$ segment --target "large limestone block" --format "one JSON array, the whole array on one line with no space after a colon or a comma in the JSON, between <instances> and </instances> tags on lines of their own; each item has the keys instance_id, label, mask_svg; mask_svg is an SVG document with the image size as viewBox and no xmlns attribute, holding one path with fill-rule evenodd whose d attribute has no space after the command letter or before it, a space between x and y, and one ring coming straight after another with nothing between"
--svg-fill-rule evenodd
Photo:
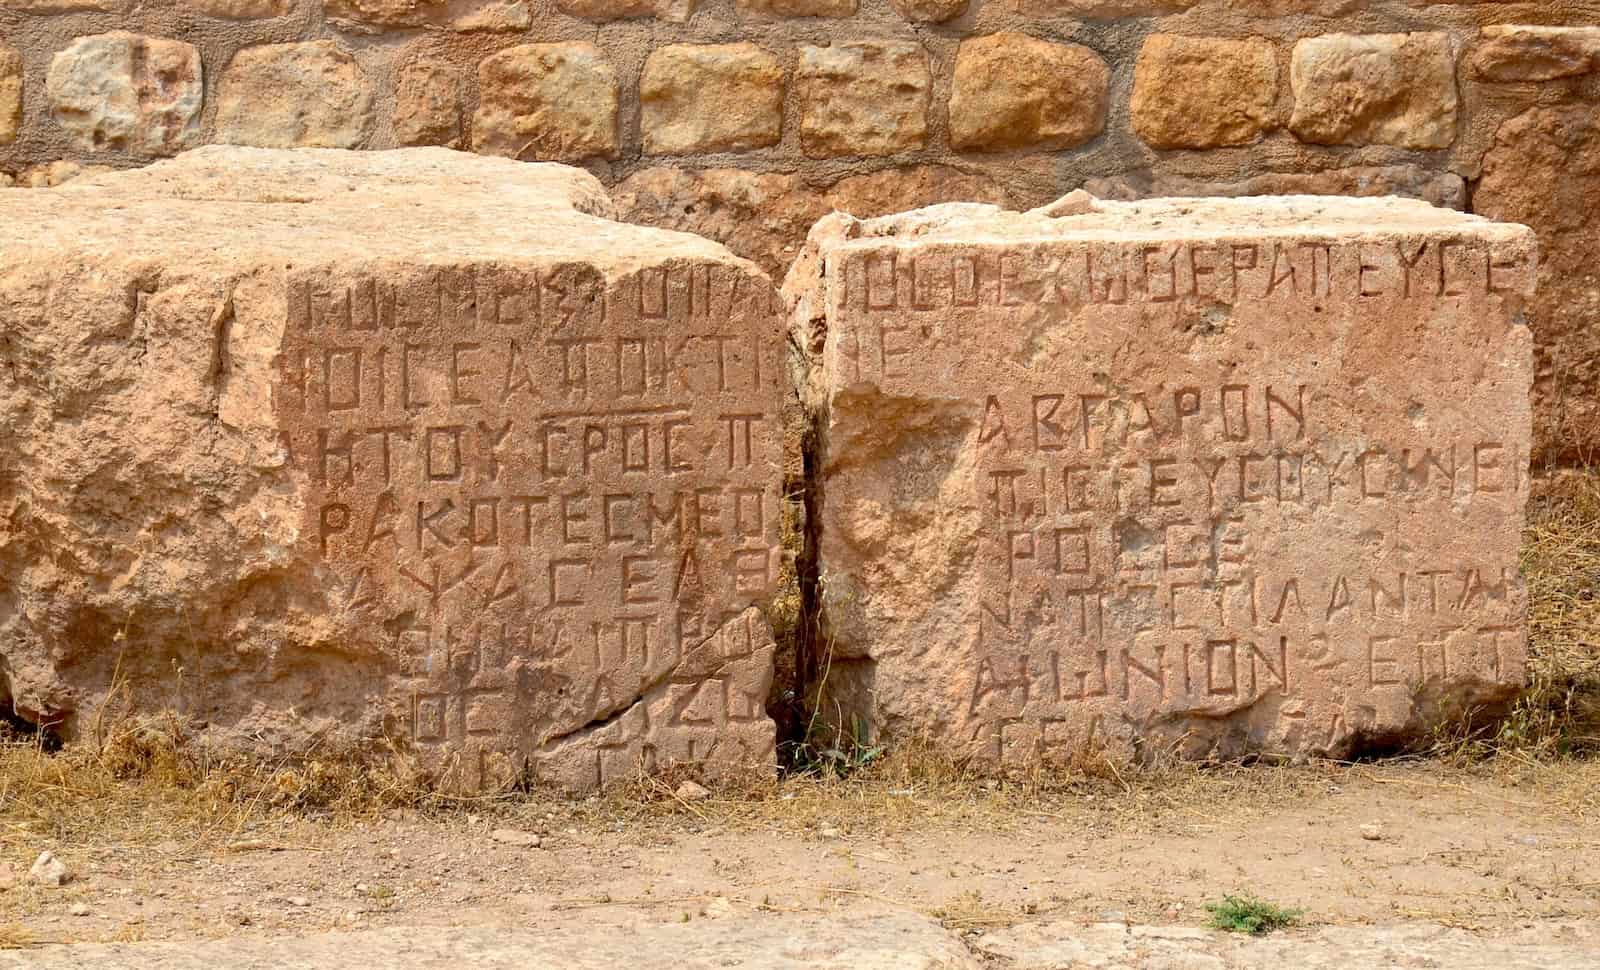
<instances>
[{"instance_id":1,"label":"large limestone block","mask_svg":"<svg viewBox=\"0 0 1600 970\"><path fill-rule=\"evenodd\" d=\"M359 146L371 132L375 94L372 81L351 53L330 40L251 46L236 53L222 74L218 95L216 137L219 142L267 148L351 148Z\"/></svg>"},{"instance_id":2,"label":"large limestone block","mask_svg":"<svg viewBox=\"0 0 1600 970\"><path fill-rule=\"evenodd\" d=\"M254 750L396 748L452 782L471 787L530 775L581 789L668 759L771 766L775 731L764 709L775 649L763 611L778 572L781 333L768 280L750 264L697 237L612 223L601 186L582 171L424 149L374 153L207 148L137 172L82 178L57 191L0 193L8 229L0 288L0 523L0 694L24 717L76 738L95 717L173 709L216 742Z\"/></svg>"},{"instance_id":3,"label":"large limestone block","mask_svg":"<svg viewBox=\"0 0 1600 970\"><path fill-rule=\"evenodd\" d=\"M1507 702L1523 684L1525 595L1516 560L1527 487L1531 342L1523 311L1536 271L1531 232L1405 200L1284 198L1107 203L1078 193L1033 214L954 205L861 223L839 215L819 224L789 280L799 344L816 356L806 395L817 420L818 529L828 710L891 740L927 735L954 752L1002 763L1069 760L1085 753L1223 755L1263 752L1337 755L1418 735L1439 715Z\"/></svg>"},{"instance_id":4,"label":"large limestone block","mask_svg":"<svg viewBox=\"0 0 1600 970\"><path fill-rule=\"evenodd\" d=\"M1309 143L1329 145L1387 144L1412 149L1441 149L1450 146L1456 134L1459 99L1455 77L1455 63L1449 34L1429 33L1358 35L1333 34L1301 39L1293 48L1289 72L1295 103L1288 127L1298 139Z\"/></svg>"},{"instance_id":5,"label":"large limestone block","mask_svg":"<svg viewBox=\"0 0 1600 970\"><path fill-rule=\"evenodd\" d=\"M1099 55L1082 45L1050 43L1020 34L1004 32L963 41L957 51L949 104L952 146L959 150L1002 150L1029 147L1064 148L1084 144L1105 129L1110 69Z\"/></svg>"},{"instance_id":6,"label":"large limestone block","mask_svg":"<svg viewBox=\"0 0 1600 970\"><path fill-rule=\"evenodd\" d=\"M1134 87L1130 105L1132 125L1143 141L1156 148L1208 148L1249 144L1277 125L1278 74L1274 46L1263 38L1240 39L1154 34L1146 40L1136 63Z\"/></svg>"},{"instance_id":7,"label":"large limestone block","mask_svg":"<svg viewBox=\"0 0 1600 970\"><path fill-rule=\"evenodd\" d=\"M645 61L640 82L641 124L646 154L682 154L748 150L776 145L781 136L784 71L778 59L753 43L712 45L669 44L652 52Z\"/></svg>"},{"instance_id":8,"label":"large limestone block","mask_svg":"<svg viewBox=\"0 0 1600 970\"><path fill-rule=\"evenodd\" d=\"M802 46L796 74L803 152L814 159L835 156L881 156L923 148L927 137L927 113L931 84L926 50L917 42L859 41L824 47Z\"/></svg>"},{"instance_id":9,"label":"large limestone block","mask_svg":"<svg viewBox=\"0 0 1600 970\"><path fill-rule=\"evenodd\" d=\"M152 155L171 155L199 141L203 86L200 54L195 47L181 41L117 31L78 38L52 57L45 84L53 120L66 132L74 147L84 151L123 150Z\"/></svg>"},{"instance_id":10,"label":"large limestone block","mask_svg":"<svg viewBox=\"0 0 1600 970\"><path fill-rule=\"evenodd\" d=\"M544 160L575 161L593 157L613 157L617 151L618 80L615 68L600 49L587 42L525 44L504 50L484 59L479 66L480 103L473 122L473 148L480 153Z\"/></svg>"}]
</instances>

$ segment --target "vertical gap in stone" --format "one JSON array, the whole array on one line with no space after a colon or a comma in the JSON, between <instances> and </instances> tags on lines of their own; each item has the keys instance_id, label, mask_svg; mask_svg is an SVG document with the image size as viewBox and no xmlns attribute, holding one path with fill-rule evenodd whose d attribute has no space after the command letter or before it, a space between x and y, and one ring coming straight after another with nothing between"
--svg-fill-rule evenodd
<instances>
[{"instance_id":1,"label":"vertical gap in stone","mask_svg":"<svg viewBox=\"0 0 1600 970\"><path fill-rule=\"evenodd\" d=\"M822 616L819 577L820 512L822 499L819 472L820 455L817 415L807 412L802 440L802 476L799 491L803 515L802 544L796 565L800 597L800 615L795 637L795 682L791 688L800 717L796 718L785 750L795 755L802 754L809 739L817 674L817 644Z\"/></svg>"}]
</instances>

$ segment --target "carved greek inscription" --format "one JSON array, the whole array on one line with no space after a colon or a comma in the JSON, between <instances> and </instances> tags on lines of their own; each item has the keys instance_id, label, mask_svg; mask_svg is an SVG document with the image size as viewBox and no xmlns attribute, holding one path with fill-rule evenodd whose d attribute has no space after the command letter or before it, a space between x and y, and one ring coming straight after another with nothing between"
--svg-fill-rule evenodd
<instances>
[{"instance_id":1,"label":"carved greek inscription","mask_svg":"<svg viewBox=\"0 0 1600 970\"><path fill-rule=\"evenodd\" d=\"M824 363L840 395L831 418L846 440L872 418L871 393L896 410L895 455L859 472L844 460L828 487L828 523L878 544L880 522L923 533L891 547L916 560L884 571L913 586L927 573L939 627L896 617L895 637L929 637L964 660L948 693L964 740L992 759L1045 760L1100 743L1137 747L1147 740L1248 736L1252 742L1316 751L1362 730L1382 732L1455 686L1501 693L1521 678L1523 595L1507 533L1527 495L1525 416L1511 365L1520 353L1506 319L1537 269L1525 244L1447 232L1308 238L1303 234L1182 241L1082 237L1064 223L1061 239L1011 243L860 239L837 248L828 265L830 316ZM840 581L871 604L877 579L861 568ZM877 618L866 608L846 611L868 631ZM959 429L938 442L917 437L933 427ZM976 522L970 542L956 523ZM925 423L902 417L925 406Z\"/></svg>"},{"instance_id":2,"label":"carved greek inscription","mask_svg":"<svg viewBox=\"0 0 1600 970\"><path fill-rule=\"evenodd\" d=\"M308 554L326 570L352 637L368 639L395 662L393 719L408 742L471 774L498 765L519 765L581 739L613 774L646 758L704 757L744 729L743 743L761 747L765 698L750 696L769 640L734 651L728 623L761 640L744 611L767 594L777 576L779 421L782 369L769 288L726 266L673 263L610 280L589 266L415 268L377 279L308 272L292 277L287 288L288 329L274 399L291 465L305 480Z\"/></svg>"},{"instance_id":3,"label":"carved greek inscription","mask_svg":"<svg viewBox=\"0 0 1600 970\"><path fill-rule=\"evenodd\" d=\"M1528 291L1536 268L1524 254L1501 250L1481 240L1440 238L1390 243L1366 243L1263 240L1194 243L1056 244L1005 250L944 250L930 246L912 252L865 250L841 256L844 305L869 314L935 313L956 308L1132 305L1214 300L1230 304L1277 299L1306 304L1333 299L1442 299L1475 293L1492 294Z\"/></svg>"}]
</instances>

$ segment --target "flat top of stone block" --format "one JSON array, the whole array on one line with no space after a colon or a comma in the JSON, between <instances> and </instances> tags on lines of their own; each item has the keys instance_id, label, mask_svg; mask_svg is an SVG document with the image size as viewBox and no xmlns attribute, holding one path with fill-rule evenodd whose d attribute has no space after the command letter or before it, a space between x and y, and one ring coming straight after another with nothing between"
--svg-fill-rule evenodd
<instances>
[{"instance_id":1,"label":"flat top of stone block","mask_svg":"<svg viewBox=\"0 0 1600 970\"><path fill-rule=\"evenodd\" d=\"M1018 243L1058 241L1102 241L1212 237L1345 236L1467 232L1496 239L1532 235L1529 229L1398 197L1358 198L1315 196L1265 196L1234 198L1165 198L1126 202L1098 199L1080 190L1038 209L1018 213L988 204L943 204L863 221L847 243L870 244L885 237L921 242Z\"/></svg>"},{"instance_id":2,"label":"flat top of stone block","mask_svg":"<svg viewBox=\"0 0 1600 970\"><path fill-rule=\"evenodd\" d=\"M529 163L432 148L363 152L322 149L279 150L212 145L144 168L84 178L49 192L21 189L0 191L0 218L7 228L0 250L100 251L109 257L185 258L191 266L251 264L267 259L288 259L299 265L335 258L397 259L412 263L442 264L471 259L507 261L583 261L621 271L674 258L742 263L719 244L695 236L613 222L611 203L601 183L584 170L556 164Z\"/></svg>"}]
</instances>

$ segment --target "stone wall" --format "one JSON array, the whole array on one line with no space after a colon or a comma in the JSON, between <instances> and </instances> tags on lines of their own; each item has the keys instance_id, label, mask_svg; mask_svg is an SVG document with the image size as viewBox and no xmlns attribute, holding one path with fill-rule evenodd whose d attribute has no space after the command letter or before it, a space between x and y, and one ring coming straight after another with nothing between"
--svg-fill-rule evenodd
<instances>
[{"instance_id":1,"label":"stone wall","mask_svg":"<svg viewBox=\"0 0 1600 970\"><path fill-rule=\"evenodd\" d=\"M780 273L817 217L837 206L865 216L953 198L1033 205L1080 186L1102 195L1312 193L1403 194L1534 226L1545 248L1545 266L1530 320L1538 343L1535 460L1583 460L1600 447L1600 291L1596 263L1600 225L1587 216L1600 192L1600 34L1597 0L1426 5L1392 0L336 0L0 0L0 168L25 184L53 184L79 165L132 166L203 143L374 148L426 144L582 164L603 179L634 220L704 233Z\"/></svg>"}]
</instances>

